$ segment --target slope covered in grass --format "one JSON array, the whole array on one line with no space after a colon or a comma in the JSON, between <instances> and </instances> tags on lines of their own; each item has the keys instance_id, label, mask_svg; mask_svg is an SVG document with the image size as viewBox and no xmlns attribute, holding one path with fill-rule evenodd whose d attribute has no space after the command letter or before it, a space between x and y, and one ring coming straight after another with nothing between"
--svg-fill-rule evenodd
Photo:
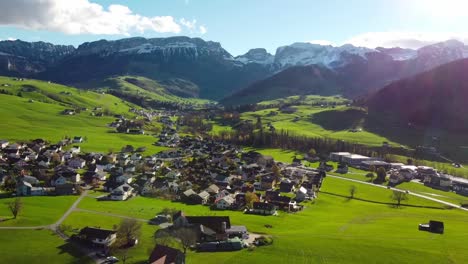
<instances>
[{"instance_id":1,"label":"slope covered in grass","mask_svg":"<svg viewBox=\"0 0 468 264\"><path fill-rule=\"evenodd\" d=\"M106 152L111 149L117 151L127 144L138 146L147 146L147 153L153 153L163 148L152 146L155 141L154 137L147 135L136 135L118 134L106 126L115 119L112 117L100 117L90 116L90 112L84 112L72 116L60 114L66 107L59 104L49 103L44 103L36 101L32 103L27 99L15 96L0 94L0 134L0 138L16 141L29 140L37 138L42 138L55 143L67 136L79 136L86 137L86 141L81 144L82 151L90 152L93 151Z\"/></svg>"}]
</instances>

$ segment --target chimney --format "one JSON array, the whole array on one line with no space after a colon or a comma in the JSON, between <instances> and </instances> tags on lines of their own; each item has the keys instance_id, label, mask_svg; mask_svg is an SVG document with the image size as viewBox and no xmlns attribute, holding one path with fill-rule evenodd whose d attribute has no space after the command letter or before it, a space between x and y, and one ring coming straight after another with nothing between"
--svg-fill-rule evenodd
<instances>
[{"instance_id":1,"label":"chimney","mask_svg":"<svg viewBox=\"0 0 468 264\"><path fill-rule=\"evenodd\" d=\"M222 233L226 233L227 226L226 222L222 222L221 225L222 223Z\"/></svg>"}]
</instances>

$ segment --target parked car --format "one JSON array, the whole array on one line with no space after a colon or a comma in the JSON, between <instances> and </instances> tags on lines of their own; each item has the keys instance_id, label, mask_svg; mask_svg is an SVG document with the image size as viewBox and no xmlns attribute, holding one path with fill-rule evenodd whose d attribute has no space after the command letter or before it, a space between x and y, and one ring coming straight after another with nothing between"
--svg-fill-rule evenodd
<instances>
[{"instance_id":1,"label":"parked car","mask_svg":"<svg viewBox=\"0 0 468 264\"><path fill-rule=\"evenodd\" d=\"M114 256L110 256L106 258L105 263L116 263L120 260Z\"/></svg>"}]
</instances>

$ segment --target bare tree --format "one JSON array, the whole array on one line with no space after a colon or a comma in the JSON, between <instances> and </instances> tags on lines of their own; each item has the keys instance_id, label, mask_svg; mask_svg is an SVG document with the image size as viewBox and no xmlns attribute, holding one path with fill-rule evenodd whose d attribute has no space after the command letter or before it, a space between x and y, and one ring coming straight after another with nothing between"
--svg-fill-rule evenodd
<instances>
[{"instance_id":1,"label":"bare tree","mask_svg":"<svg viewBox=\"0 0 468 264\"><path fill-rule=\"evenodd\" d=\"M350 199L353 199L355 195L357 188L356 186L352 185L351 185L349 189L350 197Z\"/></svg>"},{"instance_id":2,"label":"bare tree","mask_svg":"<svg viewBox=\"0 0 468 264\"><path fill-rule=\"evenodd\" d=\"M195 230L191 228L183 227L174 231L174 237L175 237L180 240L185 255L187 248L188 248L193 245L197 242L197 234Z\"/></svg>"},{"instance_id":3,"label":"bare tree","mask_svg":"<svg viewBox=\"0 0 468 264\"><path fill-rule=\"evenodd\" d=\"M21 199L22 198L16 198L16 199L8 204L9 209L13 215L13 217L15 220L21 211L22 211L23 207L23 203Z\"/></svg>"},{"instance_id":4,"label":"bare tree","mask_svg":"<svg viewBox=\"0 0 468 264\"><path fill-rule=\"evenodd\" d=\"M402 201L407 200L408 200L407 194L403 192L394 190L391 199L397 202L397 207L400 207Z\"/></svg>"},{"instance_id":5,"label":"bare tree","mask_svg":"<svg viewBox=\"0 0 468 264\"><path fill-rule=\"evenodd\" d=\"M129 244L131 240L138 239L141 233L141 230L142 224L135 219L123 219L117 229L117 237L120 241L122 243L118 243L122 245L127 245Z\"/></svg>"}]
</instances>

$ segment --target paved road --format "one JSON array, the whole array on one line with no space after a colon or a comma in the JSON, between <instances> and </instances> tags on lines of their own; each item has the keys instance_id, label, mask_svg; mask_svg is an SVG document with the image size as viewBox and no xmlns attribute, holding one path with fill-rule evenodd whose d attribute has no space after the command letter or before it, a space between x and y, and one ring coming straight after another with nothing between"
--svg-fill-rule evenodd
<instances>
[{"instance_id":1,"label":"paved road","mask_svg":"<svg viewBox=\"0 0 468 264\"><path fill-rule=\"evenodd\" d=\"M348 178L344 177L327 174L327 177L330 177L348 181L355 182L372 186L380 188L382 188L399 191L402 192L406 192L406 190L380 185L362 181ZM455 208L460 209L466 211L468 211L468 209L463 207L459 205L448 202L428 196L416 193L410 192L408 194L418 197L436 202L442 204Z\"/></svg>"},{"instance_id":2,"label":"paved road","mask_svg":"<svg viewBox=\"0 0 468 264\"><path fill-rule=\"evenodd\" d=\"M35 226L23 227L18 227L14 226L10 227L0 227L0 230L15 230L36 229L50 229L53 231L57 231L57 227L61 225L64 220L75 210L77 206L81 201L87 194L87 191L84 191L80 196L72 205L62 216L58 221L52 224L48 225Z\"/></svg>"},{"instance_id":3,"label":"paved road","mask_svg":"<svg viewBox=\"0 0 468 264\"><path fill-rule=\"evenodd\" d=\"M51 228L55 230L60 226L63 222L77 207L83 198L87 196L88 190L86 190L82 192L80 196L72 205L62 216L57 222L51 225Z\"/></svg>"}]
</instances>

